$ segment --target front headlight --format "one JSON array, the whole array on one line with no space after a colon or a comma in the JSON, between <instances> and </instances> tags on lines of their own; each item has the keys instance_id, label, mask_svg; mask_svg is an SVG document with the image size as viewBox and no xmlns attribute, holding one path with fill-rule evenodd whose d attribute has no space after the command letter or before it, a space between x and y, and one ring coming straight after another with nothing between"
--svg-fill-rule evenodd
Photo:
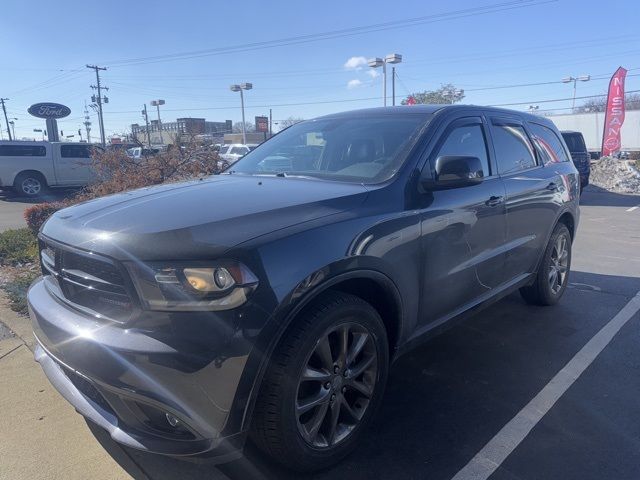
<instances>
[{"instance_id":1,"label":"front headlight","mask_svg":"<svg viewBox=\"0 0 640 480\"><path fill-rule=\"evenodd\" d=\"M151 310L172 311L206 311L227 310L235 308L246 302L248 294L256 288L258 280L248 268L239 262L229 261L219 261L211 263L198 262L188 263L184 262L168 264L154 263L131 263L127 266L144 307Z\"/></svg>"}]
</instances>

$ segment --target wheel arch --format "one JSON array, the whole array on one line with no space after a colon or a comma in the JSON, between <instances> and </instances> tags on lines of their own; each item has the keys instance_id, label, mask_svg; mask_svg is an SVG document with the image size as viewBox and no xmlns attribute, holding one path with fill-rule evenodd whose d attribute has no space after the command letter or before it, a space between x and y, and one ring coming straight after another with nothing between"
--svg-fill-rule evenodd
<instances>
[{"instance_id":1,"label":"wheel arch","mask_svg":"<svg viewBox=\"0 0 640 480\"><path fill-rule=\"evenodd\" d=\"M396 285L387 275L375 270L362 269L346 272L332 277L317 285L301 296L278 323L277 333L271 337L267 347L260 350L262 358L250 391L242 420L242 431L247 430L250 426L256 401L268 364L277 345L289 327L302 312L318 297L329 290L335 290L354 295L359 297L371 304L379 313L387 330L390 358L392 362L402 336L403 315L402 298Z\"/></svg>"},{"instance_id":2,"label":"wheel arch","mask_svg":"<svg viewBox=\"0 0 640 480\"><path fill-rule=\"evenodd\" d=\"M44 187L47 187L49 184L48 180L45 174L41 171L34 169L27 169L19 171L15 174L13 180L12 185L13 183L14 187L18 179L21 175L32 175L40 177L44 182Z\"/></svg>"}]
</instances>

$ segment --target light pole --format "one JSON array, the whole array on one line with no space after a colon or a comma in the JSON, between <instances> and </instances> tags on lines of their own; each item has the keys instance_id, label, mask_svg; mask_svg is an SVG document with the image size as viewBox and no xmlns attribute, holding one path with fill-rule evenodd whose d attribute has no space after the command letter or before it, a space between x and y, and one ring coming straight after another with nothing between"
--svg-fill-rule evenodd
<instances>
[{"instance_id":1,"label":"light pole","mask_svg":"<svg viewBox=\"0 0 640 480\"><path fill-rule=\"evenodd\" d=\"M529 108L529 113L534 114L539 108L539 106L537 105L530 105Z\"/></svg>"},{"instance_id":2,"label":"light pole","mask_svg":"<svg viewBox=\"0 0 640 480\"><path fill-rule=\"evenodd\" d=\"M395 54L389 54L383 59L378 57L368 60L368 66L373 68L382 67L383 71L383 105L386 106L387 104L387 73L386 64L397 64L402 62L402 55L394 53ZM392 81L393 101L393 105L395 105L395 66L393 72Z\"/></svg>"},{"instance_id":3,"label":"light pole","mask_svg":"<svg viewBox=\"0 0 640 480\"><path fill-rule=\"evenodd\" d=\"M157 108L158 124L158 130L160 135L161 143L162 145L164 142L162 134L162 127L160 115L160 106L165 104L165 100L161 99L157 99L159 100L152 100L150 103L151 106L156 106Z\"/></svg>"},{"instance_id":4,"label":"light pole","mask_svg":"<svg viewBox=\"0 0 640 480\"><path fill-rule=\"evenodd\" d=\"M575 77L571 76L563 78L562 81L564 83L569 83L573 82L573 91L572 108L572 112L575 108L575 105L577 85L577 81L580 81L585 82L590 80L590 75L583 75L581 76Z\"/></svg>"},{"instance_id":5,"label":"light pole","mask_svg":"<svg viewBox=\"0 0 640 480\"><path fill-rule=\"evenodd\" d=\"M451 89L444 92L446 97L448 95L450 99L450 104L453 104L455 99L455 96L462 93L462 90Z\"/></svg>"},{"instance_id":6,"label":"light pole","mask_svg":"<svg viewBox=\"0 0 640 480\"><path fill-rule=\"evenodd\" d=\"M230 86L230 90L234 92L240 92L241 103L242 119L242 128L243 144L247 144L246 137L245 116L244 103L243 90L249 90L253 88L252 83L244 83L240 84L235 84Z\"/></svg>"}]
</instances>

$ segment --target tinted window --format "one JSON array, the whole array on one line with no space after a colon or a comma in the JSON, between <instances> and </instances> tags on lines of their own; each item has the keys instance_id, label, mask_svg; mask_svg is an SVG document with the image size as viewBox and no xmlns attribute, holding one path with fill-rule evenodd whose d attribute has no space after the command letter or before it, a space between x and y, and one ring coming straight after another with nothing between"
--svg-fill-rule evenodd
<instances>
[{"instance_id":1,"label":"tinted window","mask_svg":"<svg viewBox=\"0 0 640 480\"><path fill-rule=\"evenodd\" d=\"M0 145L0 156L46 156L46 150L45 146L31 145Z\"/></svg>"},{"instance_id":2,"label":"tinted window","mask_svg":"<svg viewBox=\"0 0 640 480\"><path fill-rule=\"evenodd\" d=\"M445 141L440 148L437 156L459 155L462 156L471 156L479 158L483 166L483 172L485 177L490 175L485 137L481 125L468 125L458 127L449 133Z\"/></svg>"},{"instance_id":3,"label":"tinted window","mask_svg":"<svg viewBox=\"0 0 640 480\"><path fill-rule=\"evenodd\" d=\"M554 131L544 126L537 124L530 124L530 129L533 135L536 144L543 158L545 163L556 163L569 161L569 158L559 138Z\"/></svg>"},{"instance_id":4,"label":"tinted window","mask_svg":"<svg viewBox=\"0 0 640 480\"><path fill-rule=\"evenodd\" d=\"M66 158L90 158L90 150L89 146L85 145L61 145L61 157Z\"/></svg>"},{"instance_id":5,"label":"tinted window","mask_svg":"<svg viewBox=\"0 0 640 480\"><path fill-rule=\"evenodd\" d=\"M586 152L586 147L582 135L577 133L561 133L568 147L571 152Z\"/></svg>"},{"instance_id":6,"label":"tinted window","mask_svg":"<svg viewBox=\"0 0 640 480\"><path fill-rule=\"evenodd\" d=\"M248 154L235 164L231 173L262 175L284 174L323 178L341 181L363 183L377 183L388 179L398 171L419 135L420 129L429 119L430 115L414 114L390 114L386 113L364 116L326 118L296 124L283 131Z\"/></svg>"},{"instance_id":7,"label":"tinted window","mask_svg":"<svg viewBox=\"0 0 640 480\"><path fill-rule=\"evenodd\" d=\"M492 125L492 137L494 145L499 172L502 174L510 173L530 168L536 165L534 150L522 126L513 124L507 124L500 122Z\"/></svg>"}]
</instances>

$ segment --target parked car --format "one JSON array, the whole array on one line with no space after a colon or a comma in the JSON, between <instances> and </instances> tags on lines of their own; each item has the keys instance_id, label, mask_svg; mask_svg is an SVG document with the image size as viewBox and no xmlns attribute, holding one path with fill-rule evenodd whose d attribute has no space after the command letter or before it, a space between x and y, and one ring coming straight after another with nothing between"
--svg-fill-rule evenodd
<instances>
[{"instance_id":1,"label":"parked car","mask_svg":"<svg viewBox=\"0 0 640 480\"><path fill-rule=\"evenodd\" d=\"M83 186L89 183L94 177L95 173L92 167L91 156L92 149L101 148L85 143L44 142L19 141L0 141L0 186L5 189L13 189L17 194L29 197L36 197L42 194L48 187L62 187Z\"/></svg>"},{"instance_id":2,"label":"parked car","mask_svg":"<svg viewBox=\"0 0 640 480\"><path fill-rule=\"evenodd\" d=\"M135 159L139 159L143 157L156 155L162 151L158 148L147 148L136 146L137 147L130 148L126 150L126 155L131 158Z\"/></svg>"},{"instance_id":3,"label":"parked car","mask_svg":"<svg viewBox=\"0 0 640 480\"><path fill-rule=\"evenodd\" d=\"M43 225L39 238L43 276L29 288L28 303L36 340L35 356L52 384L84 416L107 431L115 441L133 448L174 456L205 456L219 462L238 457L248 437L277 461L296 470L316 470L332 465L353 450L362 438L381 402L391 363L448 324L517 290L529 304L554 305L567 288L573 242L579 221L579 177L558 130L547 118L496 108L443 105L370 109L331 115L291 126L237 162L232 170L206 179L127 192L60 210Z\"/></svg>"},{"instance_id":4,"label":"parked car","mask_svg":"<svg viewBox=\"0 0 640 480\"><path fill-rule=\"evenodd\" d=\"M226 168L230 165L232 165L245 155L251 151L250 147L246 145L240 144L226 144L222 145L219 151L219 155L223 163L221 167Z\"/></svg>"},{"instance_id":5,"label":"parked car","mask_svg":"<svg viewBox=\"0 0 640 480\"><path fill-rule=\"evenodd\" d=\"M587 149L582 133L573 131L562 131L561 134L570 152L572 160L580 175L580 193L589 184L590 170L590 164L591 156Z\"/></svg>"}]
</instances>

